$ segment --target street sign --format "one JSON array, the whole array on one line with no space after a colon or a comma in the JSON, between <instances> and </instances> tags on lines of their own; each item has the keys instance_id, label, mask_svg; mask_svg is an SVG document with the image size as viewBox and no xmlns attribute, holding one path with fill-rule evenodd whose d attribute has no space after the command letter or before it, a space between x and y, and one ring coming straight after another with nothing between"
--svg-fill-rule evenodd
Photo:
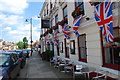
<instances>
[{"instance_id":1,"label":"street sign","mask_svg":"<svg viewBox=\"0 0 120 80\"><path fill-rule=\"evenodd\" d=\"M50 28L50 20L46 19L41 19L41 28Z\"/></svg>"}]
</instances>

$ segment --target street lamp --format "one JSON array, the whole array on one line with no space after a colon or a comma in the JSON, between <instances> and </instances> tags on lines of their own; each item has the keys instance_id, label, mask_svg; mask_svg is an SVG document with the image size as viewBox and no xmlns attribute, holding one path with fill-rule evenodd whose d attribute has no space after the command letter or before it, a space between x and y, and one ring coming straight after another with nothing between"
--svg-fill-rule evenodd
<instances>
[{"instance_id":1,"label":"street lamp","mask_svg":"<svg viewBox=\"0 0 120 80\"><path fill-rule=\"evenodd\" d=\"M28 19L27 18L25 22L31 21L30 22L31 26L30 24L30 30L31 42L30 40L31 44L31 57L32 55L32 41L33 43L32 38L32 18Z\"/></svg>"}]
</instances>

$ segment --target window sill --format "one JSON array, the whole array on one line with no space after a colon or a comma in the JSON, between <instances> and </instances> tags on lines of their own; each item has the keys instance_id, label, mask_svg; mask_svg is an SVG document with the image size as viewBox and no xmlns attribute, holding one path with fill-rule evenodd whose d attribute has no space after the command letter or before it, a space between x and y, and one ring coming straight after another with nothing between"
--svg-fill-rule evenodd
<instances>
[{"instance_id":1,"label":"window sill","mask_svg":"<svg viewBox=\"0 0 120 80\"><path fill-rule=\"evenodd\" d=\"M87 63L87 59L80 59L79 61Z\"/></svg>"},{"instance_id":2,"label":"window sill","mask_svg":"<svg viewBox=\"0 0 120 80\"><path fill-rule=\"evenodd\" d=\"M106 64L101 67L104 67L116 70L120 71L120 65L110 64Z\"/></svg>"},{"instance_id":3,"label":"window sill","mask_svg":"<svg viewBox=\"0 0 120 80\"><path fill-rule=\"evenodd\" d=\"M107 71L113 74L118 75L118 74L120 71L108 68L104 67L102 67L99 69L106 71Z\"/></svg>"}]
</instances>

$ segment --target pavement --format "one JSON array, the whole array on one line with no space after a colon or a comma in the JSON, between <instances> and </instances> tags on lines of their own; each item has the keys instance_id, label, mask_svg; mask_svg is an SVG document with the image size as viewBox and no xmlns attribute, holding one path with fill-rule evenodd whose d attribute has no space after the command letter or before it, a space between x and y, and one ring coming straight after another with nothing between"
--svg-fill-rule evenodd
<instances>
[{"instance_id":1,"label":"pavement","mask_svg":"<svg viewBox=\"0 0 120 80\"><path fill-rule=\"evenodd\" d=\"M21 68L20 75L21 76L18 76L17 80L19 79L23 79L21 80L26 79L24 80L29 79L41 79L39 80L44 79L42 80L46 79L51 80L49 79L54 80L65 80L63 79L68 80L72 80L72 73L65 73L61 72L56 68L55 68L52 66L49 65L51 64L47 61L42 61L41 57L40 56L37 52L33 52L32 56L31 56L27 59L25 67L22 69Z\"/></svg>"}]
</instances>

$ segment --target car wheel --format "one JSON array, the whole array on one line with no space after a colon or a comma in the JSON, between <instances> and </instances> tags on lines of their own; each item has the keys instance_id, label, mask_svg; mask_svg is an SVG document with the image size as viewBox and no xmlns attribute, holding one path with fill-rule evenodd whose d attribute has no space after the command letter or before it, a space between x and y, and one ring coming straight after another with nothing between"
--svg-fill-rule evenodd
<instances>
[{"instance_id":1,"label":"car wheel","mask_svg":"<svg viewBox=\"0 0 120 80\"><path fill-rule=\"evenodd\" d=\"M17 76L20 76L20 73L18 73Z\"/></svg>"},{"instance_id":2,"label":"car wheel","mask_svg":"<svg viewBox=\"0 0 120 80\"><path fill-rule=\"evenodd\" d=\"M23 69L23 66L19 67L22 69Z\"/></svg>"}]
</instances>

